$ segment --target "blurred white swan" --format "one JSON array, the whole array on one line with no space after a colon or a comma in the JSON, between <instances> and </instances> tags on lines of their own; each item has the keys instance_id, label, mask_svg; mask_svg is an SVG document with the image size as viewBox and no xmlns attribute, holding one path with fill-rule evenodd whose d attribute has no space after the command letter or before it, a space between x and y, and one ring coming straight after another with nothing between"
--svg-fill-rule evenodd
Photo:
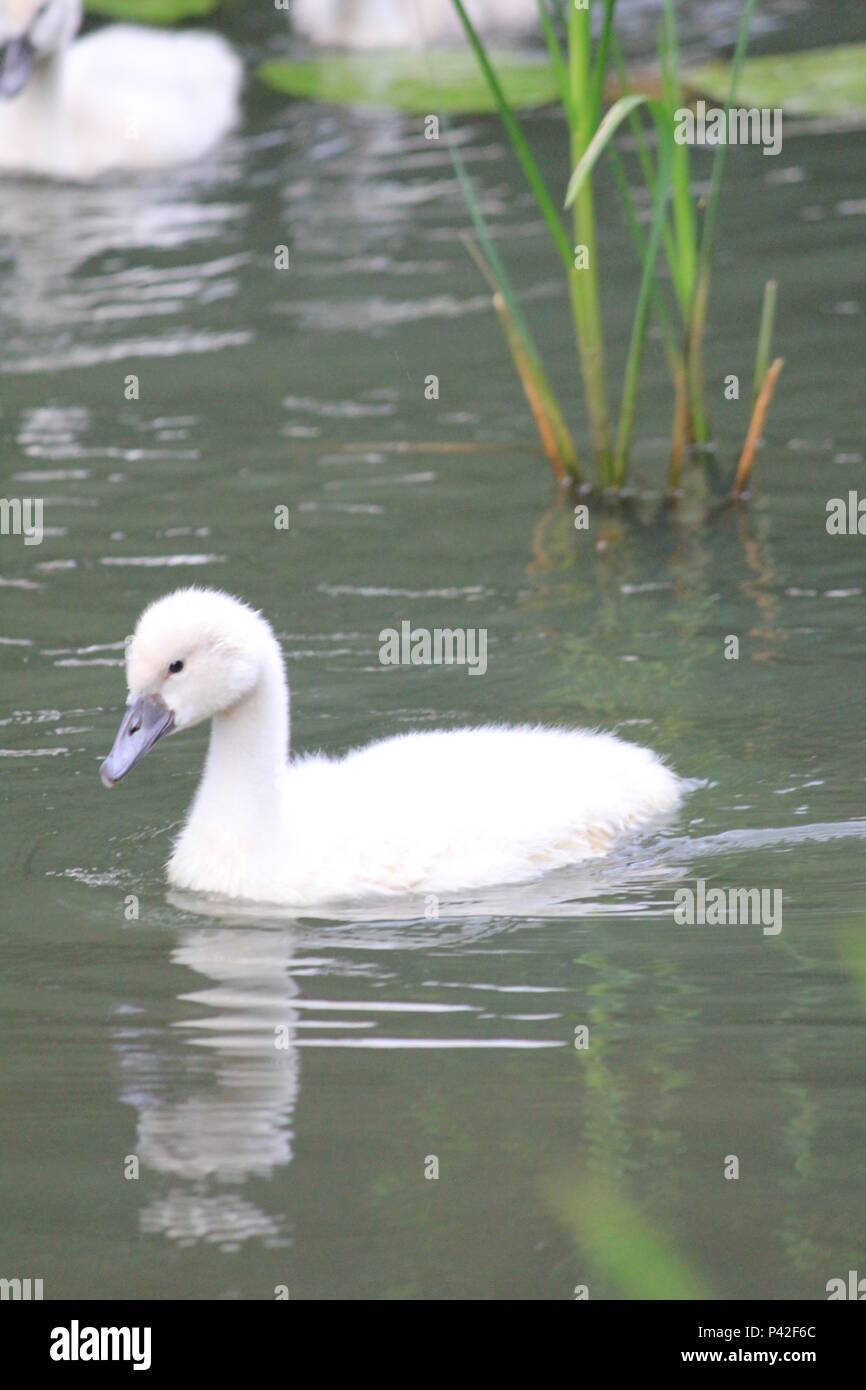
<instances>
[{"instance_id":1,"label":"blurred white swan","mask_svg":"<svg viewBox=\"0 0 866 1390\"><path fill-rule=\"evenodd\" d=\"M336 760L317 755L288 761L289 697L280 648L267 621L241 602L219 591L192 588L171 593L144 610L126 654L130 705L100 776L111 788L164 734L212 720L211 739L203 779L168 866L169 881L181 888L267 903L305 905L416 893L440 893L490 884L527 882L552 869L607 854L618 841L678 806L685 784L651 752L600 732L532 727L481 727L448 732L414 732L376 742Z\"/></svg>"},{"instance_id":2,"label":"blurred white swan","mask_svg":"<svg viewBox=\"0 0 866 1390\"><path fill-rule=\"evenodd\" d=\"M292 0L290 14L293 30L317 44L356 49L369 49L397 47L416 48L431 43L444 43L465 40L465 33L451 0ZM537 0L465 0L465 8L475 27L487 37L515 37L532 32L538 25Z\"/></svg>"},{"instance_id":3,"label":"blurred white swan","mask_svg":"<svg viewBox=\"0 0 866 1390\"><path fill-rule=\"evenodd\" d=\"M81 0L0 0L0 169L77 180L90 180L109 170L153 168L197 160L221 140L237 120L242 73L240 61L222 37L206 33L172 32L115 24L75 41L82 15Z\"/></svg>"}]
</instances>

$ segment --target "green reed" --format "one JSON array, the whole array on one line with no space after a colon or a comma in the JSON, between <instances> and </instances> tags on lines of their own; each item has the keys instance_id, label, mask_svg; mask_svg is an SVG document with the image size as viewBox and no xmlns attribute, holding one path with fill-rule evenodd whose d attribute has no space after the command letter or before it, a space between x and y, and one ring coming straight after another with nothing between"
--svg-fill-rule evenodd
<instances>
[{"instance_id":1,"label":"green reed","mask_svg":"<svg viewBox=\"0 0 866 1390\"><path fill-rule=\"evenodd\" d=\"M631 91L615 27L616 0L594 0L601 13L599 36L593 45L590 28L592 0L537 0L542 30L557 83L568 138L572 171L563 204L572 217L570 232L539 168L517 116L504 93L486 49L460 0L452 0L491 92L509 138L550 235L566 276L584 403L598 481L605 488L621 488L626 482L643 356L650 317L658 323L671 376L674 398L670 487L677 488L687 446L706 443L710 435L704 387L703 342L710 285L711 256L727 147L716 146L706 204L699 204L693 192L690 147L675 140L676 114L685 104L674 0L665 0L658 36L660 96ZM513 293L466 173L459 163L458 172L480 244L473 251L496 295L497 309L537 425L558 477L579 480L577 453L535 343ZM609 407L593 178L601 155L608 161L639 262L639 285L614 425ZM644 185L653 205L648 231L642 227L614 136L625 120L629 123ZM756 0L745 0L732 65L727 107L734 102ZM763 321L755 379L766 374L772 319L772 302ZM618 73L621 95L603 115L604 86L611 62ZM657 268L661 251L667 263L669 285L661 280Z\"/></svg>"}]
</instances>

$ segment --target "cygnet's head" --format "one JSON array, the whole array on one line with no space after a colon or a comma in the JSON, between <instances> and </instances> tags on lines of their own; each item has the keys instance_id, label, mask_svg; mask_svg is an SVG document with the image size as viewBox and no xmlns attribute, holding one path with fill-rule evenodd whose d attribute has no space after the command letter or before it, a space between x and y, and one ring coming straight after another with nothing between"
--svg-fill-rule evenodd
<instances>
[{"instance_id":1,"label":"cygnet's head","mask_svg":"<svg viewBox=\"0 0 866 1390\"><path fill-rule=\"evenodd\" d=\"M0 96L12 97L21 92L40 60L60 51L71 43L80 26L82 15L82 0L0 0Z\"/></svg>"},{"instance_id":2,"label":"cygnet's head","mask_svg":"<svg viewBox=\"0 0 866 1390\"><path fill-rule=\"evenodd\" d=\"M143 612L125 650L129 705L113 746L100 771L103 783L110 788L167 732L189 728L234 708L255 689L265 668L279 652L268 622L243 602L219 591L192 587L176 591L157 600Z\"/></svg>"}]
</instances>

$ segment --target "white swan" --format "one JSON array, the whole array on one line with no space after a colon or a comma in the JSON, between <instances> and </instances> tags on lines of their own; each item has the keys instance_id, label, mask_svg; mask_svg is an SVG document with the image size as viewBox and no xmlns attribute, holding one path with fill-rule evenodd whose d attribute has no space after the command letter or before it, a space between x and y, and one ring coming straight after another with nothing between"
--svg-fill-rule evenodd
<instances>
[{"instance_id":1,"label":"white swan","mask_svg":"<svg viewBox=\"0 0 866 1390\"><path fill-rule=\"evenodd\" d=\"M292 0L290 14L293 30L316 44L371 50L395 47L418 48L430 43L465 41L465 32L451 0L364 0L359 5L358 0ZM465 0L467 13L477 29L486 36L515 38L532 32L540 25L536 0Z\"/></svg>"},{"instance_id":2,"label":"white swan","mask_svg":"<svg viewBox=\"0 0 866 1390\"><path fill-rule=\"evenodd\" d=\"M88 181L109 170L151 168L197 160L220 141L237 120L242 72L240 61L222 37L206 33L172 33L133 26L111 25L73 43L82 18L81 0L0 0L0 169Z\"/></svg>"},{"instance_id":3,"label":"white swan","mask_svg":"<svg viewBox=\"0 0 866 1390\"><path fill-rule=\"evenodd\" d=\"M289 695L280 648L267 621L242 602L216 590L188 588L160 598L143 612L127 650L128 710L101 771L102 782L111 788L165 733L213 720L206 764L196 797L168 864L168 879L178 887L256 901L297 906L358 900L377 895L433 894L534 878L548 870L604 854L621 838L677 807L684 785L652 752L603 733L531 727L481 727L449 732L411 732L377 742L333 760L318 754L288 761Z\"/></svg>"}]
</instances>

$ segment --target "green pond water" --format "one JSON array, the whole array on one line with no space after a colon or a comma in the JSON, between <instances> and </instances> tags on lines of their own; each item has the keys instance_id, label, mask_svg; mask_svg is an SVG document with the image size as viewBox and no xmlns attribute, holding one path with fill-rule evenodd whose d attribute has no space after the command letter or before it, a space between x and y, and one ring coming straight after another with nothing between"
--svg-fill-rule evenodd
<instances>
[{"instance_id":1,"label":"green pond water","mask_svg":"<svg viewBox=\"0 0 866 1390\"><path fill-rule=\"evenodd\" d=\"M251 87L242 132L196 170L82 188L4 182L0 204L2 495L45 498L44 543L0 538L0 1043L3 1077L0 1276L43 1278L45 1297L246 1298L465 1297L668 1297L824 1298L827 1280L866 1268L863 1215L866 918L863 707L864 537L827 535L826 501L863 487L863 132L791 127L777 160L747 148L730 154L706 355L718 452L672 515L660 511L671 402L661 345L652 341L643 381L630 513L592 507L589 532L575 532L569 504L558 505L484 288L457 237L468 221L445 148L430 148L416 119L295 104ZM167 891L161 868L200 771L206 732L167 740L110 796L97 780L125 701L121 644L146 601L189 581L229 588L265 610L280 636L292 683L294 748L338 751L389 732L503 719L603 726L656 749L696 784L676 821L598 866L445 904L427 921L422 903L334 918L220 909ZM495 121L460 121L464 154L584 445L574 354L556 265ZM776 349L787 359L746 509L716 506L745 431L761 287L771 273L781 281ZM488 672L476 680L459 668L382 668L377 634L408 619L416 626L487 628ZM783 927L678 925L673 894L696 881L782 893ZM637 269L608 181L598 194L612 376L625 354ZM529 130L552 183L567 178L558 123L539 113ZM796 13L782 18L764 46L801 40ZM813 6L802 31L813 41L856 38L851 26L817 34ZM728 372L745 384L740 403L722 397ZM273 269L277 244L290 246L291 269ZM290 531L273 529L277 505L291 508ZM429 373L440 376L440 400L423 399ZM123 395L128 373L139 376L139 400Z\"/></svg>"}]
</instances>

